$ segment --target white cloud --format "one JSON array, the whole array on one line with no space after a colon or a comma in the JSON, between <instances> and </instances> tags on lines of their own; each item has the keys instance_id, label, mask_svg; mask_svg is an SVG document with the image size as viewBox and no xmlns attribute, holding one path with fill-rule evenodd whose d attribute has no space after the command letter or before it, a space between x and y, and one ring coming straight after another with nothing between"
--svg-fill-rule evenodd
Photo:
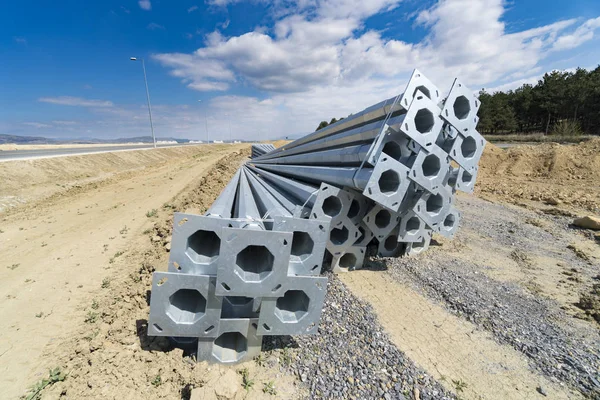
<instances>
[{"instance_id":1,"label":"white cloud","mask_svg":"<svg viewBox=\"0 0 600 400\"><path fill-rule=\"evenodd\" d=\"M141 9L148 11L151 10L152 6L150 0L139 0L138 3Z\"/></svg>"},{"instance_id":2,"label":"white cloud","mask_svg":"<svg viewBox=\"0 0 600 400\"><path fill-rule=\"evenodd\" d=\"M207 4L214 6L223 7L225 7L229 5L245 1L243 0L205 0Z\"/></svg>"},{"instance_id":3,"label":"white cloud","mask_svg":"<svg viewBox=\"0 0 600 400\"><path fill-rule=\"evenodd\" d=\"M17 43L22 44L27 44L27 42L26 38L22 37L14 37L14 41Z\"/></svg>"},{"instance_id":4,"label":"white cloud","mask_svg":"<svg viewBox=\"0 0 600 400\"><path fill-rule=\"evenodd\" d=\"M153 22L147 25L147 29L152 30L165 30L165 27L162 25Z\"/></svg>"},{"instance_id":5,"label":"white cloud","mask_svg":"<svg viewBox=\"0 0 600 400\"><path fill-rule=\"evenodd\" d=\"M269 32L256 31L226 38L217 31L207 36L205 46L190 54L160 54L153 56L164 65L173 68L173 74L182 78L189 88L207 91L229 89L231 81L246 82L260 90L271 92L301 92L325 85L336 87L352 85L352 81L379 77L404 78L414 67L418 67L432 78L445 85L452 77L457 76L469 84L478 85L493 82L520 71L533 69L562 38L559 34L576 24L577 20L567 20L520 32L507 34L502 19L505 10L503 0L441 0L432 7L417 14L416 22L425 26L430 32L420 43L409 43L396 39L383 39L379 32L371 30L362 31L364 19L397 7L399 0L376 0L367 2L356 0L306 0L275 2L287 10L293 10L296 14L279 18ZM225 79L200 71L206 63L218 66ZM573 35L587 37L589 33L575 33L593 28L597 20L590 20L576 29ZM184 57L188 66L181 69L181 61Z\"/></svg>"},{"instance_id":6,"label":"white cloud","mask_svg":"<svg viewBox=\"0 0 600 400\"><path fill-rule=\"evenodd\" d=\"M55 125L66 126L73 126L79 124L75 121L63 120L55 120L51 122Z\"/></svg>"},{"instance_id":7,"label":"white cloud","mask_svg":"<svg viewBox=\"0 0 600 400\"><path fill-rule=\"evenodd\" d=\"M92 107L107 108L115 106L111 101L101 100L94 100L86 99L78 97L64 96L60 96L58 97L43 97L38 99L39 102L43 102L52 104L72 106Z\"/></svg>"},{"instance_id":8,"label":"white cloud","mask_svg":"<svg viewBox=\"0 0 600 400\"><path fill-rule=\"evenodd\" d=\"M229 82L236 80L233 72L228 69L224 63L218 60L206 60L200 59L192 55L177 53L167 53L163 54L153 55L153 58L157 60L162 64L171 68L170 74L176 77L182 78L182 82L186 84L191 88L197 90L226 90L229 86Z\"/></svg>"},{"instance_id":9,"label":"white cloud","mask_svg":"<svg viewBox=\"0 0 600 400\"><path fill-rule=\"evenodd\" d=\"M200 8L196 5L194 5L187 9L188 14L189 13L191 13L199 9Z\"/></svg>"},{"instance_id":10,"label":"white cloud","mask_svg":"<svg viewBox=\"0 0 600 400\"><path fill-rule=\"evenodd\" d=\"M23 125L25 125L33 127L37 129L45 128L49 128L53 126L51 125L42 123L34 122L24 122Z\"/></svg>"},{"instance_id":11,"label":"white cloud","mask_svg":"<svg viewBox=\"0 0 600 400\"><path fill-rule=\"evenodd\" d=\"M590 39L600 20L579 21L575 19L564 20L518 32L507 33L503 20L506 4L504 0L439 0L432 7L413 14L405 23L411 24L411 18L428 32L423 39L413 43L397 38L385 38L382 33L364 26L366 19L397 7L399 0L275 0L268 5L275 22L269 29L262 27L240 35L228 37L217 31L206 36L204 45L191 54L176 53L154 54L154 58L191 89L201 91L226 91L235 84L249 86L263 93L256 97L222 96L212 99L208 111L217 116L231 109L243 109L244 113L236 113L231 122L238 132L267 131L293 134L313 130L320 120L344 116L399 92L414 67L418 68L444 91L456 76L475 90L485 86L497 89L512 89L523 83L535 82L541 73L553 67L544 60L551 52L576 46ZM211 0L209 5L226 6L238 0ZM250 0L259 3L264 0Z\"/></svg>"},{"instance_id":12,"label":"white cloud","mask_svg":"<svg viewBox=\"0 0 600 400\"><path fill-rule=\"evenodd\" d=\"M590 19L576 29L574 32L560 36L553 45L553 50L568 50L577 47L593 38L596 30L600 28L600 17L594 19Z\"/></svg>"}]
</instances>

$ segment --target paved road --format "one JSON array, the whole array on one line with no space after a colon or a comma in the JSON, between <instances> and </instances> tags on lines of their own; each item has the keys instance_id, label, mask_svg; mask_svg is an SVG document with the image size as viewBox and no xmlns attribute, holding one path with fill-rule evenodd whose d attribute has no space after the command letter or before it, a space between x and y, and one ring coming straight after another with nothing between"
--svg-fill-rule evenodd
<instances>
[{"instance_id":1,"label":"paved road","mask_svg":"<svg viewBox=\"0 0 600 400\"><path fill-rule=\"evenodd\" d=\"M139 144L141 145L119 146L112 145L87 147L67 148L54 148L46 149L24 150L10 150L0 151L0 162L5 161L41 158L56 157L94 153L148 149L154 147L150 144ZM196 145L198 144L160 144L156 147L170 147Z\"/></svg>"}]
</instances>

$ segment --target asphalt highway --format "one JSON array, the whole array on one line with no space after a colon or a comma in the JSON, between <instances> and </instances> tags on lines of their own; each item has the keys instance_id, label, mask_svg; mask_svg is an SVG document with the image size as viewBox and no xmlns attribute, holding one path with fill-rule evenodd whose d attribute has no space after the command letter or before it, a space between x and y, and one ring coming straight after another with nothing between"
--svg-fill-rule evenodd
<instances>
[{"instance_id":1,"label":"asphalt highway","mask_svg":"<svg viewBox=\"0 0 600 400\"><path fill-rule=\"evenodd\" d=\"M153 148L152 144L141 144L137 145L117 146L113 145L99 146L68 148L57 148L26 150L0 150L0 162L5 161L21 160L41 158L58 157L64 156L97 153L149 149ZM157 147L171 147L196 145L198 144L158 144Z\"/></svg>"}]
</instances>

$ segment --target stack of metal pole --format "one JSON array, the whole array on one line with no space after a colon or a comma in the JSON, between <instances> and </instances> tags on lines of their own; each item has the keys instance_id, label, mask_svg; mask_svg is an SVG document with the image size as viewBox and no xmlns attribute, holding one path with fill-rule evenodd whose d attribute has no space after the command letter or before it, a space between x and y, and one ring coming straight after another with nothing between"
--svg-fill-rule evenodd
<instances>
[{"instance_id":1,"label":"stack of metal pole","mask_svg":"<svg viewBox=\"0 0 600 400\"><path fill-rule=\"evenodd\" d=\"M329 230L329 222L292 217L297 205L273 194L246 168L242 166L204 216L175 213L172 242L168 272L154 272L148 329L148 335L174 337L180 342L198 341L197 359L223 363L234 363L249 359L260 353L263 335L291 335L316 333L326 292L327 278L320 276Z\"/></svg>"},{"instance_id":2,"label":"stack of metal pole","mask_svg":"<svg viewBox=\"0 0 600 400\"><path fill-rule=\"evenodd\" d=\"M284 179L288 186L294 184L311 185L317 190L321 200L312 205L308 218L331 217L331 231L327 249L333 256L333 270L338 271L360 268L363 262L367 244L377 244L380 256L393 256L418 254L427 249L434 232L452 238L458 227L460 214L453 205L456 191L472 192L477 174L477 166L486 142L476 130L480 103L470 90L456 79L444 101L439 89L416 69L402 94L379 103L273 151L250 161L251 170L285 195L289 191L281 185Z\"/></svg>"},{"instance_id":3,"label":"stack of metal pole","mask_svg":"<svg viewBox=\"0 0 600 400\"><path fill-rule=\"evenodd\" d=\"M415 255L426 249L434 232L447 237L454 236L461 216L453 205L456 190L472 192L477 172L477 165L486 141L475 130L479 102L468 89L456 80L445 101L441 100L440 91L419 72L415 70L403 94L384 101L280 148L259 154L265 148L254 144L251 160L241 167L204 216L175 213L172 243L168 271L154 273L148 329L148 335L173 337L182 342L198 343L198 360L229 363L247 360L260 352L263 335L293 335L317 333L328 279L320 276L325 254L331 253L334 273L361 268L369 245L376 245L381 256Z\"/></svg>"},{"instance_id":4,"label":"stack of metal pole","mask_svg":"<svg viewBox=\"0 0 600 400\"><path fill-rule=\"evenodd\" d=\"M275 146L273 144L269 143L263 144L264 143L260 143L258 144L252 144L251 151L251 158L255 158L275 150Z\"/></svg>"}]
</instances>

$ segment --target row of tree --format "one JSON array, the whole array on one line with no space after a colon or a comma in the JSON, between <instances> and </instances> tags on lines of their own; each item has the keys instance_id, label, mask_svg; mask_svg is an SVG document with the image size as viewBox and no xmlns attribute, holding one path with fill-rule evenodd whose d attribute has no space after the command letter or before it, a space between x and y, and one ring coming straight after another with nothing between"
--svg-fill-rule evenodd
<instances>
[{"instance_id":1,"label":"row of tree","mask_svg":"<svg viewBox=\"0 0 600 400\"><path fill-rule=\"evenodd\" d=\"M345 118L336 119L335 117L333 118L332 118L330 122L325 121L321 121L316 130L317 131L328 126L342 120Z\"/></svg>"},{"instance_id":2,"label":"row of tree","mask_svg":"<svg viewBox=\"0 0 600 400\"><path fill-rule=\"evenodd\" d=\"M535 85L525 84L517 89L506 92L497 92L490 94L484 90L480 91L479 96L481 107L478 114L480 118L478 129L481 133L495 134L514 133L528 133L539 132L550 133L559 131L563 128L561 133L569 133L576 134L581 132L596 135L600 134L600 66L591 71L579 68L574 72L563 72L555 71L545 74L541 80Z\"/></svg>"}]
</instances>

